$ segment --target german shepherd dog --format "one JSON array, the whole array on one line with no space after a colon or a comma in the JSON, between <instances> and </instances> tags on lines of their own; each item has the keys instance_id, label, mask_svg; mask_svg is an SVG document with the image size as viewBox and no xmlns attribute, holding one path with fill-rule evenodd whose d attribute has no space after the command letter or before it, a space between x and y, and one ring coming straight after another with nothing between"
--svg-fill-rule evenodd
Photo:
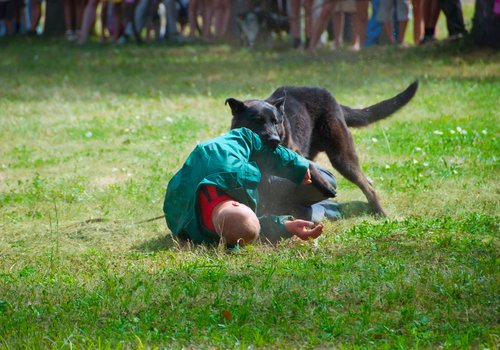
<instances>
[{"instance_id":1,"label":"german shepherd dog","mask_svg":"<svg viewBox=\"0 0 500 350\"><path fill-rule=\"evenodd\" d=\"M355 109L339 104L336 100L326 89L315 87L281 87L265 100L254 99L245 101L240 101L234 98L229 98L224 102L231 107L232 117L231 128L247 127L258 134L265 143L272 147L276 147L280 144L293 150L311 160L315 158L318 153L324 151L335 169L346 178L358 186L364 193L375 216L386 216L374 188L363 172L356 152L352 136L348 127L363 127L382 119L386 118L407 104L416 93L418 86L418 80L407 87L404 91L393 97L363 109ZM317 169L310 167L313 183L326 197L335 197L335 190L322 178Z\"/></svg>"}]
</instances>

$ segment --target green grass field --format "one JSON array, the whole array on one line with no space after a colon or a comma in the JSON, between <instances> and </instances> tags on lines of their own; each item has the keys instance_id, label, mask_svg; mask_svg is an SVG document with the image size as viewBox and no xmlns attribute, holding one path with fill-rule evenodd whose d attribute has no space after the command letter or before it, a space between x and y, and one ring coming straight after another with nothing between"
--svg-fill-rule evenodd
<instances>
[{"instance_id":1,"label":"green grass field","mask_svg":"<svg viewBox=\"0 0 500 350\"><path fill-rule=\"evenodd\" d=\"M0 56L0 348L364 348L499 348L499 186L500 54L458 43L407 49L379 47L357 53L320 51L316 58L290 50L255 52L223 45L151 46L98 46L73 47L56 40L13 39L5 41ZM389 216L386 220L359 215L326 224L326 233L315 242L286 241L276 247L257 244L229 254L221 247L186 247L175 244L163 220L139 224L135 222L160 215L166 184L198 142L227 132L231 116L225 98L264 98L281 85L313 85L328 88L343 105L365 107L400 92L416 78L421 86L412 102L393 117L352 133L365 171L374 182ZM338 201L366 201L359 189L339 176ZM329 167L324 155L317 160Z\"/></svg>"}]
</instances>

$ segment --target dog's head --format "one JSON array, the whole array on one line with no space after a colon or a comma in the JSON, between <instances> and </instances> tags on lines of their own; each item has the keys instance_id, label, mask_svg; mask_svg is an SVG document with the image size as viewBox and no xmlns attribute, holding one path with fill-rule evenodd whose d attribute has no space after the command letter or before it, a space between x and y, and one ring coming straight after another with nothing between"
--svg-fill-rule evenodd
<instances>
[{"instance_id":1,"label":"dog's head","mask_svg":"<svg viewBox=\"0 0 500 350\"><path fill-rule=\"evenodd\" d=\"M259 135L263 142L271 148L275 148L284 140L285 134L284 120L285 116L284 109L284 99L282 98L272 102L268 102L263 100L256 100L240 101L233 98L229 98L224 102L229 105L232 111L233 118L231 124L231 129L246 127Z\"/></svg>"},{"instance_id":2,"label":"dog's head","mask_svg":"<svg viewBox=\"0 0 500 350\"><path fill-rule=\"evenodd\" d=\"M254 47L260 28L261 24L261 20L258 13L254 11L251 11L246 13L238 15L236 18L236 20L240 30L242 42L246 45L250 47Z\"/></svg>"}]
</instances>

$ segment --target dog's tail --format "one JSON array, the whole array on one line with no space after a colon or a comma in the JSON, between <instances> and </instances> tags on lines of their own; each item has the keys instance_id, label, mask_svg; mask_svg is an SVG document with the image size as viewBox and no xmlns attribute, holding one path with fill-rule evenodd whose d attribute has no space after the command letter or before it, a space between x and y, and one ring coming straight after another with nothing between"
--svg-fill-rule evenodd
<instances>
[{"instance_id":1,"label":"dog's tail","mask_svg":"<svg viewBox=\"0 0 500 350\"><path fill-rule=\"evenodd\" d=\"M393 97L366 108L362 109L355 109L342 105L343 110L346 123L349 127L362 127L388 117L405 105L413 98L418 88L418 82L417 80L410 84L404 91Z\"/></svg>"}]
</instances>

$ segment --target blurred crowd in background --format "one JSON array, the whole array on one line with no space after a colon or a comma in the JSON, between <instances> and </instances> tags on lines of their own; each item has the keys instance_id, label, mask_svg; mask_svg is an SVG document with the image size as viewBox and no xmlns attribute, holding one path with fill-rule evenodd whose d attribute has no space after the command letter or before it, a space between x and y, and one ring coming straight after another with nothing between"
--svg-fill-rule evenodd
<instances>
[{"instance_id":1,"label":"blurred crowd in background","mask_svg":"<svg viewBox=\"0 0 500 350\"><path fill-rule=\"evenodd\" d=\"M319 45L328 46L332 49L347 47L356 50L382 42L387 44L408 45L428 44L436 40L436 24L441 13L445 16L448 40L460 39L467 33L460 0L270 0L266 1L232 0L0 0L0 36L23 35L37 36L54 32L64 33L65 39L82 45L90 38L112 43L168 41L172 42L237 40L246 45L272 45L272 40L281 40L296 48L314 53ZM412 25L413 39L404 41L408 22Z\"/></svg>"}]
</instances>

